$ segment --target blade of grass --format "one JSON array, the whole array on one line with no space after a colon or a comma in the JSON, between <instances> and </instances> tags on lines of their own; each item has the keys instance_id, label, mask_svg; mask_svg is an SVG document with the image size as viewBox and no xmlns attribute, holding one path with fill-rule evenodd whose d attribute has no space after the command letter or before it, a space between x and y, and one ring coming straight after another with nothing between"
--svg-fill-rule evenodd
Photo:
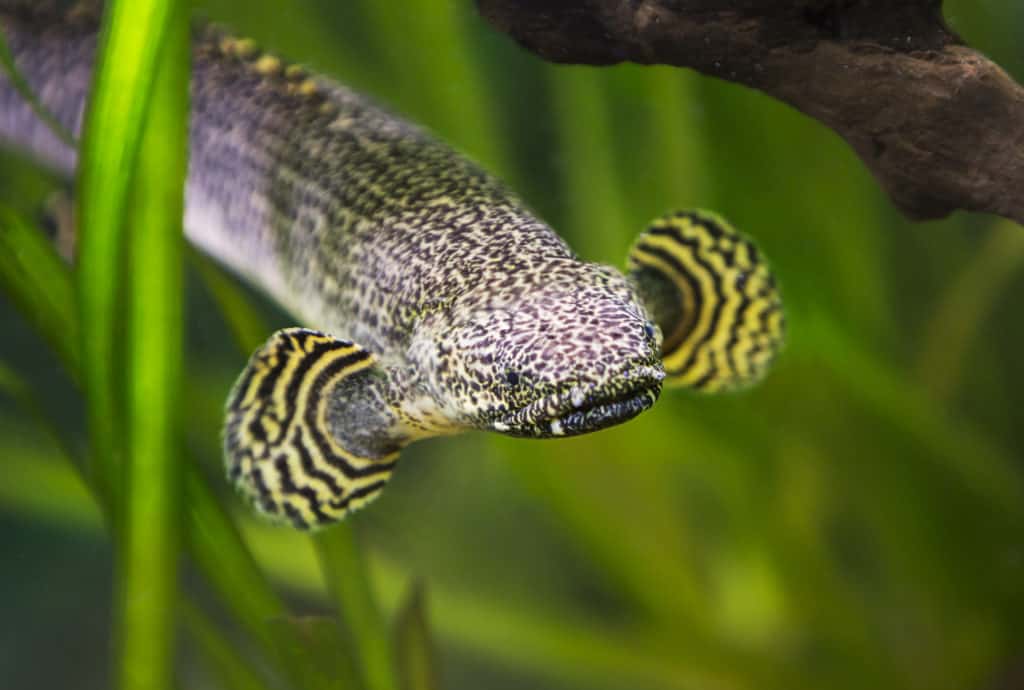
<instances>
[{"instance_id":1,"label":"blade of grass","mask_svg":"<svg viewBox=\"0 0 1024 690\"><path fill-rule=\"evenodd\" d=\"M590 687L731 688L805 688L816 687L802 671L758 656L710 646L696 637L669 641L648 629L618 628L596 621L523 603L512 603L432 584L431 594L436 614L431 621L438 636L451 644L499 663L538 673L548 680ZM255 547L257 559L279 580L310 595L323 595L323 585L309 551L309 543L297 534L277 530L250 519L241 524ZM407 580L394 565L377 558L371 560L373 581L385 610L394 610L407 585ZM837 682L832 687L853 688L855 681Z\"/></svg>"},{"instance_id":2,"label":"blade of grass","mask_svg":"<svg viewBox=\"0 0 1024 690\"><path fill-rule=\"evenodd\" d=\"M314 541L323 578L335 601L343 631L354 650L354 657L360 668L362 686L371 690L393 690L395 684L390 642L371 590L365 563L355 540L351 525L338 525L315 537ZM196 256L201 276L233 332L243 354L247 355L262 343L268 331L264 321L252 307L239 287L206 258Z\"/></svg>"},{"instance_id":3,"label":"blade of grass","mask_svg":"<svg viewBox=\"0 0 1024 690\"><path fill-rule=\"evenodd\" d=\"M0 392L5 392L9 397L17 402L24 411L28 412L46 433L56 446L68 459L76 469L83 473L84 481L84 464L71 439L59 426L50 419L31 386L12 369L0 360Z\"/></svg>"},{"instance_id":4,"label":"blade of grass","mask_svg":"<svg viewBox=\"0 0 1024 690\"><path fill-rule=\"evenodd\" d=\"M68 146L73 148L77 143L72 133L63 127L57 119L39 101L25 78L17 68L4 35L0 31L0 63L18 94L27 102L36 116L49 127L56 137Z\"/></svg>"},{"instance_id":5,"label":"blade of grass","mask_svg":"<svg viewBox=\"0 0 1024 690\"><path fill-rule=\"evenodd\" d=\"M26 250L32 263L20 265L33 281L23 282L16 261L0 267L8 291L61 355L70 373L76 378L84 369L88 374L86 385L95 453L105 458L93 475L102 482L103 503L110 506L114 497L116 414L113 368L114 318L120 262L121 216L128 202L130 170L134 167L157 56L170 3L109 3L102 30L94 93L87 117L79 184L82 239L79 260L79 312L91 328L83 338L67 337L78 333L79 315L73 311L73 291L67 270L40 234L6 213L3 235L18 251L5 252L5 259L19 258ZM191 550L220 594L262 644L270 657L275 655L274 641L266 629L266 622L285 608L261 575L235 529L193 467L187 485ZM83 368L79 352L89 352L89 364ZM29 286L55 286L54 290L22 289ZM99 130L120 132L120 137L103 136ZM41 303L37 296L52 296L53 301Z\"/></svg>"},{"instance_id":6,"label":"blade of grass","mask_svg":"<svg viewBox=\"0 0 1024 690\"><path fill-rule=\"evenodd\" d=\"M492 171L508 173L501 139L494 130L495 118L486 95L488 88L479 67L481 61L474 55L463 23L467 5L455 0L412 0L401 5L371 0L360 3L378 45L382 46L392 79L378 88L403 111L429 126ZM430 54L430 70L410 70L408 65Z\"/></svg>"},{"instance_id":7,"label":"blade of grass","mask_svg":"<svg viewBox=\"0 0 1024 690\"><path fill-rule=\"evenodd\" d=\"M946 402L952 399L960 382L967 352L999 296L1024 264L1024 234L1019 226L1008 220L996 224L989 232L985 242L940 299L927 325L918 364L918 378L935 399Z\"/></svg>"},{"instance_id":8,"label":"blade of grass","mask_svg":"<svg viewBox=\"0 0 1024 690\"><path fill-rule=\"evenodd\" d=\"M134 1L111 0L106 6L100 35L90 100L87 107L78 172L79 230L77 292L82 327L81 340L89 427L98 477L104 494L116 498L119 478L120 407L117 394L119 377L117 350L118 299L124 279L121 270L125 212L145 119L150 102L157 63L175 3L171 0ZM117 521L118 503L111 504Z\"/></svg>"},{"instance_id":9,"label":"blade of grass","mask_svg":"<svg viewBox=\"0 0 1024 690\"><path fill-rule=\"evenodd\" d=\"M349 640L335 618L322 616L290 616L272 621L270 629L276 636L278 648L284 657L290 675L296 687L302 690L343 690L361 687L351 655Z\"/></svg>"},{"instance_id":10,"label":"blade of grass","mask_svg":"<svg viewBox=\"0 0 1024 690\"><path fill-rule=\"evenodd\" d=\"M74 309L74 287L70 273L62 260L40 230L26 223L8 209L0 207L0 287L34 328L51 344L70 375L77 381L80 373L78 322Z\"/></svg>"},{"instance_id":11,"label":"blade of grass","mask_svg":"<svg viewBox=\"0 0 1024 690\"><path fill-rule=\"evenodd\" d=\"M195 251L190 251L191 262L197 269L206 289L214 299L221 313L233 335L240 352L247 356L261 345L267 338L271 332L264 319L251 304L239 286L211 260Z\"/></svg>"},{"instance_id":12,"label":"blade of grass","mask_svg":"<svg viewBox=\"0 0 1024 690\"><path fill-rule=\"evenodd\" d=\"M102 513L93 493L85 484L82 471L69 471L71 457L65 443L57 441L61 458L55 458L45 450L33 448L19 449L6 445L3 466L5 481L0 483L0 503L5 509L63 529L72 528L89 536L101 537L105 531ZM269 687L249 669L250 664L239 658L237 651L193 602L184 597L180 602L184 624L228 690L259 690ZM31 399L24 399L22 392L27 385L8 369L0 364L0 389L29 407L34 405ZM39 418L40 422L53 437L60 433L46 418Z\"/></svg>"},{"instance_id":13,"label":"blade of grass","mask_svg":"<svg viewBox=\"0 0 1024 690\"><path fill-rule=\"evenodd\" d=\"M1013 524L1024 524L1024 487L1011 454L1000 447L982 432L962 419L953 419L935 402L896 372L889 369L868 352L860 348L833 322L823 317L806 319L802 324L805 345L813 344L811 351L799 352L795 346L792 355L822 358L842 381L852 395L875 409L928 452L927 457L936 461L943 470L958 478L978 497L1000 508Z\"/></svg>"},{"instance_id":14,"label":"blade of grass","mask_svg":"<svg viewBox=\"0 0 1024 690\"><path fill-rule=\"evenodd\" d=\"M269 657L273 658L276 653L275 642L267 626L269 621L286 615L286 606L266 580L232 519L227 515L198 469L191 466L185 476L186 529L189 552L210 584L243 626L255 637Z\"/></svg>"},{"instance_id":15,"label":"blade of grass","mask_svg":"<svg viewBox=\"0 0 1024 690\"><path fill-rule=\"evenodd\" d=\"M654 462L645 462L645 473L635 472L636 463L618 458L632 458L631 450L643 457L655 458L666 455L655 448L622 447L628 442L626 434L618 433L601 437L582 437L537 448L530 462L514 457L514 443L498 438L489 445L495 454L506 457L510 480L517 481L557 516L572 542L583 548L596 567L641 618L664 625L680 625L690 630L706 625L710 615L708 593L688 560L686 523L678 508L679 504L672 491L674 484ZM676 421L676 433L687 440L695 455L707 451L698 436L685 422ZM608 506L631 505L628 517L648 526L640 535L618 529L624 519L622 509ZM605 451L604 473L589 473L584 469ZM723 454L730 451L720 445L712 451Z\"/></svg>"},{"instance_id":16,"label":"blade of grass","mask_svg":"<svg viewBox=\"0 0 1024 690\"><path fill-rule=\"evenodd\" d=\"M192 554L209 581L237 618L262 645L268 657L274 658L275 643L266 623L285 615L285 608L263 579L254 560L243 544L237 530L220 508L195 468L189 467L186 476L186 503L189 507L187 524ZM38 451L26 451L25 455L9 453L4 457L4 475L7 481L0 483L0 502L43 519L63 520L99 531L102 527L95 499L90 494L80 467L77 477L59 463L38 456ZM73 461L72 445L48 419L32 393L31 387L12 370L0 363L0 389L35 415L54 440L64 458Z\"/></svg>"},{"instance_id":17,"label":"blade of grass","mask_svg":"<svg viewBox=\"0 0 1024 690\"><path fill-rule=\"evenodd\" d=\"M356 540L351 524L343 524L316 535L313 539L320 565L328 591L335 603L338 615L350 636L366 690L395 690L397 686L394 671L394 664L390 638L372 591L366 565Z\"/></svg>"},{"instance_id":18,"label":"blade of grass","mask_svg":"<svg viewBox=\"0 0 1024 690\"><path fill-rule=\"evenodd\" d=\"M395 638L396 655L398 662L400 690L438 690L440 686L437 658L427 619L426 590L422 582L415 583L396 615Z\"/></svg>"},{"instance_id":19,"label":"blade of grass","mask_svg":"<svg viewBox=\"0 0 1024 690\"><path fill-rule=\"evenodd\" d=\"M261 643L265 656L275 659L276 647L267 623L286 614L284 605L267 584L234 526L219 507L195 468L189 467L186 477L186 502L189 507L187 524L192 556L207 579L243 626ZM33 450L13 454L8 448L3 465L5 482L0 482L0 503L44 520L66 523L98 532L102 530L103 524L95 497L90 495L83 475L68 472L66 467ZM0 389L31 410L38 407L30 387L8 368L0 365ZM70 444L40 411L40 421L53 437L64 458L72 459ZM211 654L220 654L215 650L206 650Z\"/></svg>"},{"instance_id":20,"label":"blade of grass","mask_svg":"<svg viewBox=\"0 0 1024 690\"><path fill-rule=\"evenodd\" d=\"M280 658L280 638L266 622L284 612L284 607L268 587L252 576L254 570L252 561L244 547L234 549L234 559L250 567L240 569L221 569L212 556L225 542L229 544L239 542L238 533L219 509L218 505L200 477L193 471L189 475L187 484L194 530L190 543L195 557L203 564L214 585L272 655ZM149 298L140 297L133 302L133 333L137 349L131 390L134 412L146 409L142 403L148 403L153 389L159 390L170 369L160 371L153 367L149 357L166 349L167 339L180 342L180 332L174 333L161 332L161 326L180 323L180 295L176 304L164 304L165 311L153 310ZM138 225L151 230L136 243L135 255L147 254L153 264L133 273L133 297L153 292L159 297L161 290L180 291L180 255L180 232L170 235L166 232L158 234L165 218L180 218L180 192L176 199L155 195L156 206L177 204L178 210L164 208L148 218L140 217ZM200 257L200 269L208 286L221 306L240 343L246 351L258 344L266 330L237 287L229 283L225 277ZM163 127L182 126L186 114L184 98L177 104L179 108L163 108L158 90L155 96L157 117L163 116ZM67 276L59 259L47 244L37 241L43 236L39 233L23 244L32 249L41 249L49 271L58 276ZM165 147L163 151L158 150L147 159L144 139L141 164L152 163L158 179L163 173L162 159L167 152L166 147L174 146L174 136L168 141L157 135L153 148ZM10 226L16 235L11 241L13 249L30 233L35 233L11 215L5 226ZM169 495L167 487L174 486L173 478L164 483L149 478L142 488L154 488L153 494L165 497ZM152 509L154 505L145 491L132 492L129 499L137 495L141 498L131 504L141 512ZM71 370L78 370L76 342L71 341L64 354ZM147 417L142 414L142 421L151 425L157 418L162 432L174 429L169 417ZM68 342L57 337L58 328L37 319L41 329L56 343ZM146 565L150 563L142 547L145 541L133 539L129 535L129 552L135 545L140 553L139 563ZM65 294L61 294L53 301L59 306L62 297L69 301L73 291L69 281L57 281L55 285L66 287ZM35 309L28 301L22 305L31 314L48 314L59 313L59 309ZM143 185L135 193L135 203L145 208L145 194L147 187ZM171 524L166 522L162 525L147 522L149 537L162 528L165 532ZM388 687L386 677L390 672L388 661L385 672L372 672L383 680L376 687ZM18 262L12 262L2 273L6 276L17 276ZM158 454L139 453L141 444L135 443L135 457L146 457L153 461ZM371 662L374 656L385 658L391 651L385 647L385 654L370 652L370 668L382 666ZM76 314L63 315L59 322L78 324ZM156 617L135 619L138 624L147 620L156 625L150 632L161 626ZM133 435L133 439L153 440L161 434L151 436L147 433ZM125 641L141 639L125 631L123 635ZM142 656L126 651L125 660ZM23 296L23 292L10 286L9 292ZM176 270L172 280L168 280L167 269ZM182 41L184 53L181 57L187 59L187 43ZM125 601L132 602L135 598L128 591ZM179 79L187 84L187 69ZM169 247L166 240L173 237L176 243ZM13 250L9 255L17 260L19 253ZM139 477L147 477L146 472L134 472ZM162 626L165 636L168 629L165 620ZM242 578L233 577L232 573L242 573ZM182 175L184 170L183 162L179 161ZM246 596L238 596L239 591L247 592ZM157 669L158 665L149 665L149 669ZM180 374L180 360L176 366ZM176 290L173 284L177 281L179 285ZM133 423L139 422L138 418L133 417ZM177 381L179 377L173 375L172 380ZM125 667L125 674L132 672ZM172 467L168 463L164 469Z\"/></svg>"},{"instance_id":21,"label":"blade of grass","mask_svg":"<svg viewBox=\"0 0 1024 690\"><path fill-rule=\"evenodd\" d=\"M139 148L137 172L130 187L132 203L126 223L131 227L128 350L128 459L124 497L123 549L120 554L119 597L120 686L126 690L168 690L172 687L179 545L179 477L183 327L183 241L182 224L186 167L189 66L190 51L188 17L184 3L168 1L163 30L167 36L155 72L152 97Z\"/></svg>"},{"instance_id":22,"label":"blade of grass","mask_svg":"<svg viewBox=\"0 0 1024 690\"><path fill-rule=\"evenodd\" d=\"M383 621L377 609L369 583L364 560L361 555L350 525L340 525L314 537L322 577L335 601L341 627L354 651L353 656L359 667L362 686L371 690L392 690L395 686L391 652ZM195 256L201 277L234 334L242 354L247 355L262 343L268 331L264 321L249 303L239 286L221 272L213 263L201 256Z\"/></svg>"},{"instance_id":23,"label":"blade of grass","mask_svg":"<svg viewBox=\"0 0 1024 690\"><path fill-rule=\"evenodd\" d=\"M602 623L524 605L512 604L436 585L431 592L434 608L433 626L438 637L464 650L536 674L552 683L561 682L587 687L730 688L787 688L816 687L795 668L789 670L783 661L778 668L754 655L721 656L707 653L701 646L678 643L666 647L664 638L641 631L614 628ZM92 499L83 491L61 496L60 511L49 505L49 492L75 478L65 465L36 457L14 458L4 467L38 491L7 492L0 483L0 501L7 509L43 517L74 531L99 524ZM249 520L244 521L245 532L258 549L259 562L280 582L307 595L323 596L323 583L308 538ZM395 608L403 592L407 591L407 581L395 565L375 559L373 573L379 596L387 609ZM834 687L853 687L855 679Z\"/></svg>"},{"instance_id":24,"label":"blade of grass","mask_svg":"<svg viewBox=\"0 0 1024 690\"><path fill-rule=\"evenodd\" d=\"M63 528L73 528L80 533L102 535L104 528L103 514L95 498L83 481L80 473L71 469L62 451L60 458L55 458L53 452L31 447L23 448L17 443L8 443L3 454L3 469L4 481L0 483L0 503L7 511L27 516L35 520Z\"/></svg>"},{"instance_id":25,"label":"blade of grass","mask_svg":"<svg viewBox=\"0 0 1024 690\"><path fill-rule=\"evenodd\" d=\"M236 645L225 637L214 622L196 605L184 597L181 602L180 615L184 626L195 641L207 664L225 690L266 690L269 686L250 668L250 664L240 657Z\"/></svg>"},{"instance_id":26,"label":"blade of grass","mask_svg":"<svg viewBox=\"0 0 1024 690\"><path fill-rule=\"evenodd\" d=\"M38 455L39 451L12 452L8 445L4 465L5 482L0 483L0 503L14 506L41 519L74 524L97 532L103 529L95 501L90 495L81 463L77 463L72 443L43 411L30 385L12 369L0 361L0 389L31 414L52 439L62 455L79 472L69 473L66 465ZM186 598L181 600L183 621L225 685L232 690L256 690L266 687L237 653L200 609ZM250 605L263 601L262 614L255 618L259 621L269 620L280 613L282 608L266 604L260 590L245 586L245 578L237 578L234 582L219 589L239 592ZM216 540L222 544L230 544L239 539L236 531L229 538ZM225 553L225 560L237 562L249 556L245 554L233 559ZM208 506L207 494L202 493L204 499L196 503ZM203 492L201 486L192 485L195 492ZM238 572L237 567L229 572Z\"/></svg>"},{"instance_id":27,"label":"blade of grass","mask_svg":"<svg viewBox=\"0 0 1024 690\"><path fill-rule=\"evenodd\" d=\"M565 187L566 229L577 246L586 243L588 249L586 259L618 264L626 250L625 233L631 227L614 160L613 126L605 101L605 77L595 68L563 67L550 67L551 93L565 161L573 164L564 163L562 173Z\"/></svg>"},{"instance_id":28,"label":"blade of grass","mask_svg":"<svg viewBox=\"0 0 1024 690\"><path fill-rule=\"evenodd\" d=\"M619 172L617 177L629 215L630 232L639 233L646 223L659 215L672 210L712 206L715 168L709 162L701 120L702 101L696 87L700 76L664 66L621 65L608 72L608 108L613 113L615 154L615 164ZM581 170L578 174L589 174Z\"/></svg>"},{"instance_id":29,"label":"blade of grass","mask_svg":"<svg viewBox=\"0 0 1024 690\"><path fill-rule=\"evenodd\" d=\"M277 654L274 640L267 627L268 621L285 615L285 606L264 576L231 518L226 513L194 464L190 464L185 475L186 536L190 554L214 589L245 628L259 643L268 658L275 659ZM8 209L0 206L0 240L7 251L0 252L0 284L16 306L33 322L44 324L41 333L53 349L62 355L63 364L73 379L81 379L79 341L66 336L78 330L69 267L58 259L41 230L32 227ZM38 257L44 258L30 263L6 260L12 257ZM97 490L97 501L103 506L108 497ZM30 482L16 485L40 486ZM5 464L5 472L11 472L9 464Z\"/></svg>"}]
</instances>

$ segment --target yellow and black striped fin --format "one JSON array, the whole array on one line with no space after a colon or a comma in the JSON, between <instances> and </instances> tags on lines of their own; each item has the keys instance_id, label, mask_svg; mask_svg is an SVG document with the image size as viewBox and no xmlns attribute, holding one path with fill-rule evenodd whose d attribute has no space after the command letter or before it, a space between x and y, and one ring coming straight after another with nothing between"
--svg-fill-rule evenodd
<instances>
[{"instance_id":1,"label":"yellow and black striped fin","mask_svg":"<svg viewBox=\"0 0 1024 690\"><path fill-rule=\"evenodd\" d=\"M361 347L312 330L294 328L277 331L251 358L229 397L224 438L225 459L230 480L264 513L276 521L285 522L304 530L335 522L377 497L391 474L398 452L371 458L356 456L341 445L336 428L336 397L362 379L373 380L375 357Z\"/></svg>"},{"instance_id":2,"label":"yellow and black striped fin","mask_svg":"<svg viewBox=\"0 0 1024 690\"><path fill-rule=\"evenodd\" d=\"M708 392L742 388L761 380L782 345L785 325L780 297L771 271L756 246L717 215L703 211L685 211L659 218L640 236L632 248L628 260L630 275L663 335L662 350L667 382Z\"/></svg>"}]
</instances>

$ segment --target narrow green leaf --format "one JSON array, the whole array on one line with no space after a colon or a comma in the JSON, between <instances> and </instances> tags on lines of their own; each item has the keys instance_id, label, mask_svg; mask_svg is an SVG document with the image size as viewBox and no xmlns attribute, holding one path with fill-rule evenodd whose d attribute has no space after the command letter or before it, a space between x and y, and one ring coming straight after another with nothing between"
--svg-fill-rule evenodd
<instances>
[{"instance_id":1,"label":"narrow green leaf","mask_svg":"<svg viewBox=\"0 0 1024 690\"><path fill-rule=\"evenodd\" d=\"M491 170L502 173L507 171L507 153L493 123L496 115L487 96L488 85L470 45L469 34L464 27L468 5L464 3L427 0L412 0L399 4L369 0L361 3L361 8L378 45L383 46L383 55L391 80L378 86L397 108L425 124ZM427 70L409 70L409 61L427 54L431 55L431 68Z\"/></svg>"},{"instance_id":2,"label":"narrow green leaf","mask_svg":"<svg viewBox=\"0 0 1024 690\"><path fill-rule=\"evenodd\" d=\"M3 463L5 481L0 483L0 503L6 511L13 511L64 529L71 529L97 536L105 529L94 495L83 482L81 473L70 472L67 451L63 447L59 459L35 450L14 451L8 446ZM185 598L179 602L184 624L206 658L228 690L257 690L269 687L250 669L250 665L240 658L235 644L228 641L194 603ZM0 365L0 389L21 400L20 390L26 384L6 367ZM253 594L253 588L243 587L238 596ZM269 618L260 622L261 629L267 628ZM244 583L245 577L237 577L235 582ZM226 553L224 561L231 562L230 553ZM43 423L49 428L54 426L47 420Z\"/></svg>"},{"instance_id":3,"label":"narrow green leaf","mask_svg":"<svg viewBox=\"0 0 1024 690\"><path fill-rule=\"evenodd\" d=\"M256 638L269 659L277 657L275 642L268 629L268 622L285 614L285 606L260 570L230 517L225 512L198 469L190 465L185 478L186 533L190 554L214 589L250 634ZM69 267L60 260L39 229L33 227L8 209L0 206L0 285L14 304L38 329L53 349L58 352L69 375L77 381L80 377L79 341L72 336L78 331L78 315L74 309L73 289ZM98 502L105 505L106 495L99 491ZM35 493L26 497L22 491L18 499L35 498ZM26 481L25 485L40 486L40 482ZM5 472L12 472L9 461L5 466Z\"/></svg>"},{"instance_id":4,"label":"narrow green leaf","mask_svg":"<svg viewBox=\"0 0 1024 690\"><path fill-rule=\"evenodd\" d=\"M252 670L251 663L241 657L235 643L227 638L197 605L183 598L180 610L182 620L186 629L194 640L204 659L225 690L267 690L270 686Z\"/></svg>"},{"instance_id":5,"label":"narrow green leaf","mask_svg":"<svg viewBox=\"0 0 1024 690\"><path fill-rule=\"evenodd\" d=\"M754 654L735 654L723 659L698 646L670 645L652 632L617 628L603 622L542 608L530 602L514 603L458 589L431 588L436 614L433 621L438 638L464 651L535 674L551 685L566 684L587 688L625 687L692 688L696 687L735 688L815 687L798 667L776 669ZM315 566L297 567L310 543L300 535L250 521L248 535L274 545L263 550L262 564L277 580L309 596L322 596L322 583ZM82 490L62 501L62 510L39 506L35 495L27 497L26 492L10 492L0 482L0 505L31 515L45 515L64 528L80 530L100 525L88 495ZM32 494L64 496L60 488L77 478L64 466L32 459L4 463L5 471L39 489ZM405 578L394 564L382 563L373 570L385 605L394 605L406 589ZM229 570L236 564L226 555L221 570ZM265 628L280 628L281 615ZM272 639L279 641L278 633L271 632ZM54 470L42 469L53 464Z\"/></svg>"},{"instance_id":6,"label":"narrow green leaf","mask_svg":"<svg viewBox=\"0 0 1024 690\"><path fill-rule=\"evenodd\" d=\"M187 541L190 554L212 587L242 624L258 640L267 656L275 656L275 642L268 628L269 621L286 615L285 605L264 577L234 524L197 468L191 466L184 477Z\"/></svg>"},{"instance_id":7,"label":"narrow green leaf","mask_svg":"<svg viewBox=\"0 0 1024 690\"><path fill-rule=\"evenodd\" d=\"M42 231L26 223L7 208L0 206L0 287L30 323L53 347L70 375L77 379L80 371L78 320L74 310L74 288L70 272Z\"/></svg>"},{"instance_id":8,"label":"narrow green leaf","mask_svg":"<svg viewBox=\"0 0 1024 690\"><path fill-rule=\"evenodd\" d=\"M79 534L100 537L105 529L103 513L95 497L83 481L80 472L75 471L62 450L59 456L51 451L37 448L23 448L17 443L7 443L3 455L3 471L4 481L0 483L0 504L6 514L18 514L45 524L65 529L72 529Z\"/></svg>"},{"instance_id":9,"label":"narrow green leaf","mask_svg":"<svg viewBox=\"0 0 1024 690\"><path fill-rule=\"evenodd\" d=\"M72 133L65 129L55 117L42 105L26 80L17 68L4 35L0 31L0 63L15 89L19 94L30 106L37 117L48 126L57 138L70 147L75 147L77 143Z\"/></svg>"},{"instance_id":10,"label":"narrow green leaf","mask_svg":"<svg viewBox=\"0 0 1024 690\"><path fill-rule=\"evenodd\" d=\"M337 599L344 631L347 636L346 653L354 656L350 666L359 665L361 672L352 671L352 679L366 678L357 682L364 688L391 688L393 681L392 664L379 616L375 610L361 555L357 551L348 525L332 528L331 534L319 536L316 541L325 580L331 582L338 578ZM214 298L233 333L242 353L247 356L264 341L270 331L263 319L252 306L237 284L208 259L197 254L193 256L207 289ZM294 651L285 661L293 681L304 685L309 681L301 675L301 664L296 665ZM287 636L286 632L278 628L274 636L279 649ZM298 642L294 639L286 644L285 652Z\"/></svg>"},{"instance_id":11,"label":"narrow green leaf","mask_svg":"<svg viewBox=\"0 0 1024 690\"><path fill-rule=\"evenodd\" d=\"M365 690L397 690L390 638L371 589L367 566L358 546L351 524L342 524L314 536L314 540L321 567L328 590L335 603L340 620L356 648L355 652L360 668Z\"/></svg>"},{"instance_id":12,"label":"narrow green leaf","mask_svg":"<svg viewBox=\"0 0 1024 690\"><path fill-rule=\"evenodd\" d=\"M952 400L960 383L970 348L981 331L997 300L1024 266L1024 234L1021 227L1011 221L1001 221L994 225L976 254L965 265L960 275L951 280L947 289L941 296L927 325L917 367L919 379L936 400L945 401Z\"/></svg>"},{"instance_id":13,"label":"narrow green leaf","mask_svg":"<svg viewBox=\"0 0 1024 690\"><path fill-rule=\"evenodd\" d=\"M899 372L891 369L860 347L832 321L822 318L805 321L802 325L807 335L807 341L815 344L815 356L823 358L840 378L851 396L868 404L928 452L927 457L979 498L1003 510L1007 519L1015 525L1024 524L1024 486L1012 454L967 421L959 418L954 419Z\"/></svg>"},{"instance_id":14,"label":"narrow green leaf","mask_svg":"<svg viewBox=\"0 0 1024 690\"><path fill-rule=\"evenodd\" d=\"M336 620L330 617L308 616L283 618L271 622L270 629L275 636L278 648L285 657L285 663L294 684L299 690L351 690L359 686L351 655L350 642Z\"/></svg>"},{"instance_id":15,"label":"narrow green leaf","mask_svg":"<svg viewBox=\"0 0 1024 690\"><path fill-rule=\"evenodd\" d=\"M184 3L168 2L163 30L166 36L160 60L156 63L152 97L139 148L137 172L130 188L132 202L127 220L131 233L128 348L128 460L124 497L125 516L120 557L120 686L125 690L168 690L172 687L179 542L179 478L183 328L182 224L187 152L188 83L190 51L188 17Z\"/></svg>"},{"instance_id":16,"label":"narrow green leaf","mask_svg":"<svg viewBox=\"0 0 1024 690\"><path fill-rule=\"evenodd\" d=\"M425 585L421 582L416 582L397 613L395 628L396 649L399 683L399 690L438 690L440 686L437 657L428 622Z\"/></svg>"},{"instance_id":17,"label":"narrow green leaf","mask_svg":"<svg viewBox=\"0 0 1024 690\"><path fill-rule=\"evenodd\" d=\"M630 220L614 158L614 134L610 114L605 102L606 76L592 68L558 66L550 68L552 97L565 160L573 163L563 168L564 193L568 215L566 226L577 247L586 243L585 259L619 264L627 248L626 234L634 231L633 226L651 219Z\"/></svg>"},{"instance_id":18,"label":"narrow green leaf","mask_svg":"<svg viewBox=\"0 0 1024 690\"><path fill-rule=\"evenodd\" d=\"M113 0L107 3L100 35L92 88L81 145L77 187L79 195L78 295L82 329L81 338L90 434L104 492L115 497L120 473L117 463L119 441L122 437L118 399L118 300L124 281L121 268L125 212L160 53L175 5L174 0L151 0L144 2Z\"/></svg>"},{"instance_id":19,"label":"narrow green leaf","mask_svg":"<svg viewBox=\"0 0 1024 690\"><path fill-rule=\"evenodd\" d=\"M433 585L431 595L436 614L431 621L438 637L450 645L508 666L525 669L546 678L552 686L565 685L599 688L653 687L685 689L699 687L730 688L803 688L816 687L804 670L786 665L780 668L757 653L728 649L696 637L669 641L649 628L621 627L561 610L538 606L535 602L499 600L488 594ZM322 582L313 566L297 567L307 560L308 542L300 536L252 521L245 521L246 534L261 544L258 559L276 579L311 596L322 596ZM373 559L371 573L385 610L394 610L408 583L399 566ZM845 688L853 685L835 684Z\"/></svg>"},{"instance_id":20,"label":"narrow green leaf","mask_svg":"<svg viewBox=\"0 0 1024 690\"><path fill-rule=\"evenodd\" d=\"M84 464L75 449L75 445L68 435L50 417L45 411L32 386L2 361L0 361L0 391L5 393L19 404L22 409L30 414L47 434L57 447L79 471L84 470Z\"/></svg>"},{"instance_id":21,"label":"narrow green leaf","mask_svg":"<svg viewBox=\"0 0 1024 690\"><path fill-rule=\"evenodd\" d=\"M271 330L257 310L252 305L234 279L226 274L210 259L194 251L189 253L193 264L197 269L207 290L214 299L234 336L240 351L247 356L255 350L269 337Z\"/></svg>"}]
</instances>

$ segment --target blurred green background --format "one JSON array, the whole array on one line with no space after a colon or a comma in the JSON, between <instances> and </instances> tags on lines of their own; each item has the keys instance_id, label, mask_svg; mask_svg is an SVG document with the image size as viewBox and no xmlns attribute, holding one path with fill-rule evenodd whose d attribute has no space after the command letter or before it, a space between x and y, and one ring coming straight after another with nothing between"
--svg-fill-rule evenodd
<instances>
[{"instance_id":1,"label":"blurred green background","mask_svg":"<svg viewBox=\"0 0 1024 690\"><path fill-rule=\"evenodd\" d=\"M576 439L539 442L472 434L413 445L381 498L350 521L371 557L374 584L389 611L412 581L423 583L445 688L681 688L811 688L976 689L1024 687L1024 318L1024 230L1002 220L961 214L943 222L911 224L897 214L851 151L830 130L757 93L680 70L629 66L597 68L549 66L479 20L469 0L353 1L206 0L199 11L274 50L334 76L432 130L503 178L585 258L622 266L626 249L647 220L676 207L716 208L756 239L773 262L787 305L789 344L767 382L748 393L713 398L666 390L656 408L624 426ZM0 396L0 686L15 688L104 688L110 684L111 547L97 509L34 414ZM299 614L325 610L324 585L308 538L254 521L220 479L219 432L223 399L246 359L194 270L188 283L187 438L263 566ZM0 379L12 370L33 384L47 415L80 439L83 427L82 403L39 337L0 295ZM946 18L966 39L1024 81L1024 7L1014 0L947 0ZM58 181L10 153L0 156L0 199L30 215ZM197 660L194 642L184 636L179 663L181 688L222 688ZM288 317L252 292L269 328L292 324ZM203 596L205 584L186 565L183 588Z\"/></svg>"}]
</instances>

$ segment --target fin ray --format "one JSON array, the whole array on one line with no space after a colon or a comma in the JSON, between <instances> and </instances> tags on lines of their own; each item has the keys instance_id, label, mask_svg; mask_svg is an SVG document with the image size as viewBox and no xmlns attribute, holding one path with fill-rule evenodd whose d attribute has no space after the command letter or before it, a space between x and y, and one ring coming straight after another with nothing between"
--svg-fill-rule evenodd
<instances>
[{"instance_id":1,"label":"fin ray","mask_svg":"<svg viewBox=\"0 0 1024 690\"><path fill-rule=\"evenodd\" d=\"M781 346L785 332L780 299L773 275L756 246L720 217L706 211L688 211L665 216L655 221L636 241L629 255L630 275L663 333L663 358L668 383L710 392L744 387L761 380Z\"/></svg>"},{"instance_id":2,"label":"fin ray","mask_svg":"<svg viewBox=\"0 0 1024 690\"><path fill-rule=\"evenodd\" d=\"M389 478L397 458L397 452L366 458L348 451L333 431L328 408L341 382L371 375L377 360L360 346L311 330L296 328L277 331L252 357L229 396L224 441L228 477L247 498L272 519L306 530L337 521L377 496Z\"/></svg>"}]
</instances>

